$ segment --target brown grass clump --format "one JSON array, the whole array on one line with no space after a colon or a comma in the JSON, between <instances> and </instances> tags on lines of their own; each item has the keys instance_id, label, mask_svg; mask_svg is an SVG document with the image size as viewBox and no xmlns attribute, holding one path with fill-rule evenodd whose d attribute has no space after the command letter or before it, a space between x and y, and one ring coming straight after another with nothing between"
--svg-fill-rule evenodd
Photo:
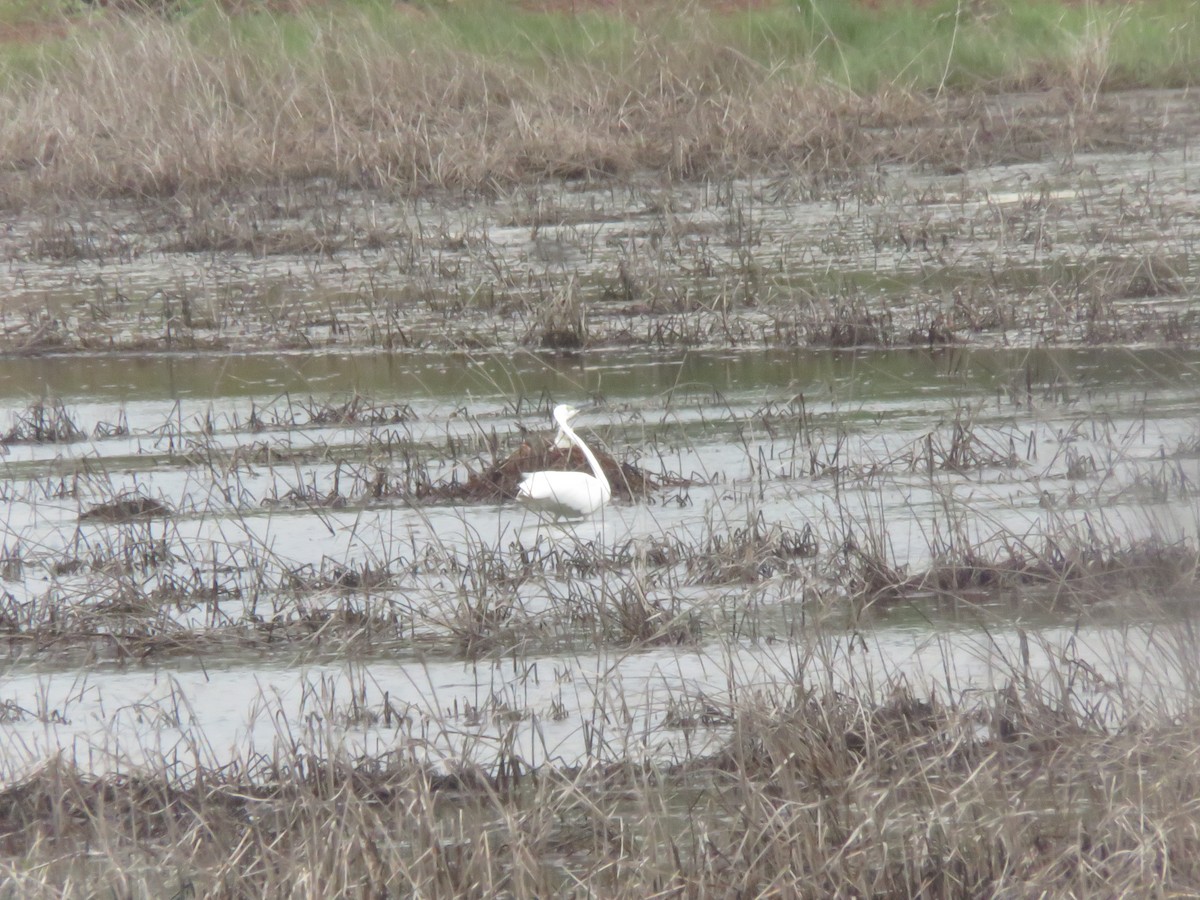
<instances>
[{"instance_id":1,"label":"brown grass clump","mask_svg":"<svg viewBox=\"0 0 1200 900\"><path fill-rule=\"evenodd\" d=\"M119 523L151 518L168 517L173 514L169 507L159 500L135 492L123 495L111 501L95 505L80 514L80 521L95 521L111 523Z\"/></svg>"},{"instance_id":2,"label":"brown grass clump","mask_svg":"<svg viewBox=\"0 0 1200 900\"><path fill-rule=\"evenodd\" d=\"M969 588L985 587L1000 588L1021 585L1044 586L1061 590L1066 597L1103 597L1119 590L1142 590L1171 593L1194 584L1200 564L1196 547L1187 541L1168 543L1153 539L1105 544L1081 545L1068 540L1048 539L1040 552L1014 544L991 561L972 553L959 562L945 561L907 583L907 587L954 592Z\"/></svg>"},{"instance_id":3,"label":"brown grass clump","mask_svg":"<svg viewBox=\"0 0 1200 900\"><path fill-rule=\"evenodd\" d=\"M32 403L23 411L12 415L13 422L9 430L0 437L0 444L37 444L70 443L86 439L87 435L75 422L60 400L48 402L40 400Z\"/></svg>"},{"instance_id":4,"label":"brown grass clump","mask_svg":"<svg viewBox=\"0 0 1200 900\"><path fill-rule=\"evenodd\" d=\"M874 313L862 308L839 307L829 319L814 326L809 338L810 344L840 349L868 346L881 346L891 344L893 330L890 316L887 312Z\"/></svg>"},{"instance_id":5,"label":"brown grass clump","mask_svg":"<svg viewBox=\"0 0 1200 900\"><path fill-rule=\"evenodd\" d=\"M284 401L261 409L252 403L248 424L252 431L321 426L381 426L403 424L415 418L415 414L408 404L375 401L355 392L344 398L334 398L320 401L312 397L300 398L286 397Z\"/></svg>"},{"instance_id":6,"label":"brown grass clump","mask_svg":"<svg viewBox=\"0 0 1200 900\"><path fill-rule=\"evenodd\" d=\"M814 558L819 550L819 542L810 524L798 529L775 526L768 527L760 516L747 526L735 529L728 535L713 534L708 536L703 545L686 555L686 565L689 572L698 583L719 584L733 581L754 582L792 569L796 561Z\"/></svg>"},{"instance_id":7,"label":"brown grass clump","mask_svg":"<svg viewBox=\"0 0 1200 900\"><path fill-rule=\"evenodd\" d=\"M1197 546L1191 541L1167 542L1156 538L1128 541L1115 538L1064 533L1043 535L1039 540L1008 535L993 547L966 544L947 548L927 569L912 575L890 563L878 547L849 543L841 550L845 566L841 577L853 593L872 602L890 602L930 592L952 598L967 592L1000 592L1023 588L1040 597L1048 595L1052 601L1085 605L1121 592L1146 591L1162 597L1179 596L1194 588L1200 568Z\"/></svg>"}]
</instances>

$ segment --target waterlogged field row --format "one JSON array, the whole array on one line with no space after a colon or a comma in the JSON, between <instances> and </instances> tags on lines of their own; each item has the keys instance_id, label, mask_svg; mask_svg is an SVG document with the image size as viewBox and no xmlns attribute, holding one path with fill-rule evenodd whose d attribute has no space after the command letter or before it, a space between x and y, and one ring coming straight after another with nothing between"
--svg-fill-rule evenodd
<instances>
[{"instance_id":1,"label":"waterlogged field row","mask_svg":"<svg viewBox=\"0 0 1200 900\"><path fill-rule=\"evenodd\" d=\"M191 726L203 733L205 763L219 767L230 754L265 753L284 733L319 721L365 748L403 747L437 764L495 766L498 757L519 752L525 765L622 759L632 752L678 761L722 738L730 695L801 677L807 665L830 665L825 676L849 683L869 672L920 682L932 671L952 671L957 691L996 687L1012 677L1010 653L1024 633L1046 625L1049 659L1057 640L1095 640L1097 687L1152 653L1154 637L1128 635L1131 618L1151 627L1185 608L1195 562L1200 431L1191 410L1200 369L1191 355L1114 350L1031 352L912 350L839 354L742 352L514 365L494 358L407 357L400 377L396 357L229 358L216 379L206 358L157 357L140 360L141 385L131 387L111 359L58 357L12 363L9 377L34 364L61 396L56 403L5 396L3 597L10 766L84 739L99 767L187 742ZM587 416L590 442L644 478L592 520L551 526L505 497L462 490L548 429L548 400L603 389L607 400ZM341 380L369 393L303 394L304 388ZM521 383L530 399L517 402L499 384ZM439 382L450 396L413 386Z\"/></svg>"},{"instance_id":2,"label":"waterlogged field row","mask_svg":"<svg viewBox=\"0 0 1200 900\"><path fill-rule=\"evenodd\" d=\"M340 192L327 184L299 185L238 200L76 204L25 213L0 235L2 308L0 346L12 353L362 348L490 351L862 346L1195 344L1196 336L1195 216L1186 145L1164 144L1136 154L1076 154L1066 163L1012 163L950 174L891 167L834 179L802 175L711 184L658 186L652 179L600 189L552 183L488 199L391 199L382 194ZM1170 121L1177 99L1143 101Z\"/></svg>"}]
</instances>

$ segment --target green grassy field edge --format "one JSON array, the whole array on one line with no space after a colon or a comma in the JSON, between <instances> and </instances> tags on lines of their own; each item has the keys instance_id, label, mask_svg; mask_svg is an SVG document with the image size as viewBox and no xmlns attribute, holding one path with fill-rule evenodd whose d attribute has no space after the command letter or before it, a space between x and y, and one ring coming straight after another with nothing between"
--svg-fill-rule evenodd
<instances>
[{"instance_id":1,"label":"green grassy field edge","mask_svg":"<svg viewBox=\"0 0 1200 900\"><path fill-rule=\"evenodd\" d=\"M816 77L862 93L888 85L921 91L952 89L1003 90L1038 88L1058 81L1088 79L1107 89L1189 86L1200 71L1200 4L1174 2L1114 3L990 2L872 5L816 0L772 4L739 11L712 11L701 5L651 9L634 16L581 6L574 12L542 12L498 0L470 3L407 3L361 0L280 9L263 3L218 4L209 0L190 0L121 9L50 0L10 0L0 5L0 74L10 87L16 77L51 77L55 62L64 63L78 44L106 40L106 25L121 19L163 18L200 47L217 52L264 53L298 64L334 31L351 39L364 29L398 52L453 52L488 61L501 60L547 78L564 67L618 68L628 64L647 37L685 47L700 40L721 45L761 68L764 77Z\"/></svg>"}]
</instances>

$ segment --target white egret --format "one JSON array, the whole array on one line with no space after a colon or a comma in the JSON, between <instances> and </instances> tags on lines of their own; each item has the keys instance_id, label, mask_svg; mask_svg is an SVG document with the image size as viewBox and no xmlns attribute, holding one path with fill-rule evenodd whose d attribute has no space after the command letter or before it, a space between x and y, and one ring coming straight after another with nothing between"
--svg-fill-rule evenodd
<instances>
[{"instance_id":1,"label":"white egret","mask_svg":"<svg viewBox=\"0 0 1200 900\"><path fill-rule=\"evenodd\" d=\"M556 445L563 446L563 436L568 440L565 446L575 445L579 447L589 464L593 474L573 471L539 471L525 474L518 488L518 499L534 510L559 518L580 518L592 514L603 506L611 498L611 487L596 457L587 445L577 436L568 423L580 411L563 403L554 408L553 417L558 426Z\"/></svg>"}]
</instances>

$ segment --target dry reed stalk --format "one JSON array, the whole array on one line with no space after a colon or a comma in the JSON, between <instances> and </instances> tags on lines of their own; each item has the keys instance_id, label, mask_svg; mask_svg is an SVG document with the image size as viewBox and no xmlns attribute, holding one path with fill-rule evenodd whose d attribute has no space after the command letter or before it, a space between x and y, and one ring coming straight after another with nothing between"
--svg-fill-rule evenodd
<instances>
[{"instance_id":1,"label":"dry reed stalk","mask_svg":"<svg viewBox=\"0 0 1200 900\"><path fill-rule=\"evenodd\" d=\"M60 62L46 64L46 75L0 94L0 156L14 161L0 184L10 203L40 195L181 196L303 179L326 178L340 185L485 189L545 178L604 179L651 169L673 179L782 170L840 174L885 161L902 160L958 165L1011 154L1021 144L1081 143L1091 117L1074 118L1069 131L1029 127L980 106L952 108L890 86L865 97L834 87L800 61L768 71L726 44L708 11L697 10L687 37L664 37L641 27L621 65L549 59L525 68L438 42L409 47L348 15L331 24L302 17L313 45L302 55L284 45L284 29L251 38L238 35L237 20L214 20L203 39L190 34L186 24L147 16L115 17L76 33Z\"/></svg>"}]
</instances>

